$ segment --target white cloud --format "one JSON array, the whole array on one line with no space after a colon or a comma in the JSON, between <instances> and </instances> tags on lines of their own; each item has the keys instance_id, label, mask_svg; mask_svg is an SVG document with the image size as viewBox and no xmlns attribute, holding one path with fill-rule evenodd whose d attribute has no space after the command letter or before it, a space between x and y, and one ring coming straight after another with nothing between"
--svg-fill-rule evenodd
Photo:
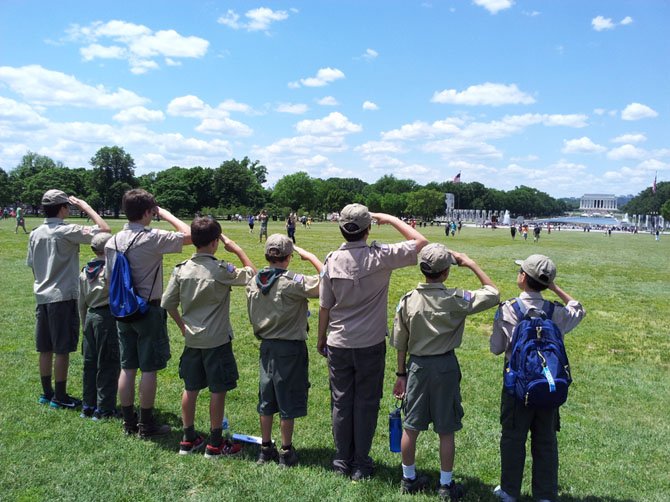
<instances>
[{"instance_id":1,"label":"white cloud","mask_svg":"<svg viewBox=\"0 0 670 502\"><path fill-rule=\"evenodd\" d=\"M309 108L306 104L281 103L276 107L276 111L281 113L298 114L303 114L307 112Z\"/></svg>"},{"instance_id":2,"label":"white cloud","mask_svg":"<svg viewBox=\"0 0 670 502\"><path fill-rule=\"evenodd\" d=\"M606 150L606 148L593 142L590 138L585 136L578 139L564 140L564 146L562 150L563 153L598 153L602 152Z\"/></svg>"},{"instance_id":3,"label":"white cloud","mask_svg":"<svg viewBox=\"0 0 670 502\"><path fill-rule=\"evenodd\" d=\"M163 121L165 117L163 112L159 110L150 110L141 106L137 106L122 110L113 117L114 120L124 123L143 123Z\"/></svg>"},{"instance_id":4,"label":"white cloud","mask_svg":"<svg viewBox=\"0 0 670 502\"><path fill-rule=\"evenodd\" d=\"M110 92L100 85L95 87L79 82L75 77L59 72L48 70L38 65L30 65L21 67L14 67L4 66L0 67L0 82L4 82L15 92L31 103L48 106L67 106L101 108L115 108L122 109L147 103L149 99L143 98L132 92L121 88L114 92Z\"/></svg>"},{"instance_id":5,"label":"white cloud","mask_svg":"<svg viewBox=\"0 0 670 502\"><path fill-rule=\"evenodd\" d=\"M610 150L607 154L608 159L617 161L624 160L639 160L643 158L647 155L646 151L635 146L630 144L626 144L619 147Z\"/></svg>"},{"instance_id":6,"label":"white cloud","mask_svg":"<svg viewBox=\"0 0 670 502\"><path fill-rule=\"evenodd\" d=\"M250 136L253 132L251 128L241 122L225 117L220 118L206 118L195 128L199 132L209 134L215 134L237 136Z\"/></svg>"},{"instance_id":7,"label":"white cloud","mask_svg":"<svg viewBox=\"0 0 670 502\"><path fill-rule=\"evenodd\" d=\"M168 114L176 116L195 117L204 117L207 106L201 99L193 95L188 95L173 99L168 105L167 110Z\"/></svg>"},{"instance_id":8,"label":"white cloud","mask_svg":"<svg viewBox=\"0 0 670 502\"><path fill-rule=\"evenodd\" d=\"M41 128L46 126L48 121L30 106L26 104L20 103L14 100L0 96L0 123L10 129L26 129L31 130L37 128ZM0 137L4 136L2 133Z\"/></svg>"},{"instance_id":9,"label":"white cloud","mask_svg":"<svg viewBox=\"0 0 670 502\"><path fill-rule=\"evenodd\" d=\"M370 61L377 58L379 54L378 53L378 52L372 49L368 48L365 52L361 57L362 59Z\"/></svg>"},{"instance_id":10,"label":"white cloud","mask_svg":"<svg viewBox=\"0 0 670 502\"><path fill-rule=\"evenodd\" d=\"M631 144L645 142L647 139L645 135L640 133L629 133L618 136L611 140L614 143L633 143Z\"/></svg>"},{"instance_id":11,"label":"white cloud","mask_svg":"<svg viewBox=\"0 0 670 502\"><path fill-rule=\"evenodd\" d=\"M379 109L378 105L373 102L369 101L366 100L363 104L362 106L363 110L374 111L378 110Z\"/></svg>"},{"instance_id":12,"label":"white cloud","mask_svg":"<svg viewBox=\"0 0 670 502\"><path fill-rule=\"evenodd\" d=\"M303 78L296 82L289 83L289 87L296 88L302 85L308 87L320 87L325 86L336 80L345 78L345 74L341 70L334 68L326 67L318 70L316 76L312 77Z\"/></svg>"},{"instance_id":13,"label":"white cloud","mask_svg":"<svg viewBox=\"0 0 670 502\"><path fill-rule=\"evenodd\" d=\"M246 22L240 22L240 16L233 10L228 10L226 15L220 17L217 22L233 29L245 29L248 31L268 31L272 23L286 20L289 16L288 12L283 10L274 11L266 7L259 7L261 8L251 9L245 13Z\"/></svg>"},{"instance_id":14,"label":"white cloud","mask_svg":"<svg viewBox=\"0 0 670 502\"><path fill-rule=\"evenodd\" d=\"M202 58L206 53L210 43L202 38L194 36L184 36L173 30L161 30L154 32L149 28L145 26L118 20L113 20L105 23L98 21L94 22L87 26L72 25L67 29L68 40L87 44L80 49L80 53L85 62L97 59L127 59L133 74L141 74L160 67L154 58L163 56L168 66L176 66L180 63L174 58ZM113 43L107 46L97 42L110 39Z\"/></svg>"},{"instance_id":15,"label":"white cloud","mask_svg":"<svg viewBox=\"0 0 670 502\"><path fill-rule=\"evenodd\" d=\"M497 159L502 158L502 153L493 146L481 141L472 141L460 138L450 138L441 140L429 142L424 145L423 150L427 152L437 153L448 159L455 157L471 157Z\"/></svg>"},{"instance_id":16,"label":"white cloud","mask_svg":"<svg viewBox=\"0 0 670 502\"><path fill-rule=\"evenodd\" d=\"M459 92L454 89L446 89L440 92L435 92L430 102L447 104L468 105L486 105L497 106L511 104L530 104L535 103L535 99L531 96L519 90L516 84L500 84L487 82L483 84L470 86L466 90Z\"/></svg>"},{"instance_id":17,"label":"white cloud","mask_svg":"<svg viewBox=\"0 0 670 502\"><path fill-rule=\"evenodd\" d=\"M317 101L318 104L324 106L335 106L339 105L338 101L332 96L325 96Z\"/></svg>"},{"instance_id":18,"label":"white cloud","mask_svg":"<svg viewBox=\"0 0 670 502\"><path fill-rule=\"evenodd\" d=\"M329 159L322 155L313 155L315 156L308 157L298 160L297 164L299 167L303 167L310 168L322 165L325 165L329 163Z\"/></svg>"},{"instance_id":19,"label":"white cloud","mask_svg":"<svg viewBox=\"0 0 670 502\"><path fill-rule=\"evenodd\" d=\"M484 8L492 14L497 14L499 11L511 8L514 4L514 0L473 0L473 3L479 6Z\"/></svg>"},{"instance_id":20,"label":"white cloud","mask_svg":"<svg viewBox=\"0 0 670 502\"><path fill-rule=\"evenodd\" d=\"M540 12L535 10L533 11L524 11L526 10L522 11L522 14L529 17L536 17L540 15L541 14Z\"/></svg>"},{"instance_id":21,"label":"white cloud","mask_svg":"<svg viewBox=\"0 0 670 502\"><path fill-rule=\"evenodd\" d=\"M595 31L600 31L613 29L615 26L611 18L606 18L602 16L598 16L593 18L591 22L592 26Z\"/></svg>"},{"instance_id":22,"label":"white cloud","mask_svg":"<svg viewBox=\"0 0 670 502\"><path fill-rule=\"evenodd\" d=\"M627 16L621 20L620 23L622 25L628 25L633 23L633 21L632 17L628 16Z\"/></svg>"},{"instance_id":23,"label":"white cloud","mask_svg":"<svg viewBox=\"0 0 670 502\"><path fill-rule=\"evenodd\" d=\"M220 134L238 136L250 136L254 131L244 123L229 118L229 111L250 112L250 107L243 103L239 103L233 100L226 100L222 102L215 108L214 108L202 101L199 97L192 95L188 95L175 98L168 104L167 111L168 115L196 118L202 119L200 123L195 129L199 132L210 134Z\"/></svg>"},{"instance_id":24,"label":"white cloud","mask_svg":"<svg viewBox=\"0 0 670 502\"><path fill-rule=\"evenodd\" d=\"M254 113L252 107L245 103L241 103L236 101L232 99L227 99L217 105L217 109L222 111L229 112L239 112L247 114L251 114Z\"/></svg>"},{"instance_id":25,"label":"white cloud","mask_svg":"<svg viewBox=\"0 0 670 502\"><path fill-rule=\"evenodd\" d=\"M370 141L356 147L354 150L360 152L364 155L376 154L383 153L403 153L404 149L399 145L395 143L388 141Z\"/></svg>"},{"instance_id":26,"label":"white cloud","mask_svg":"<svg viewBox=\"0 0 670 502\"><path fill-rule=\"evenodd\" d=\"M338 112L333 112L322 119L300 121L296 126L296 130L300 133L306 135L345 135L362 131L362 127L349 121L347 117Z\"/></svg>"},{"instance_id":27,"label":"white cloud","mask_svg":"<svg viewBox=\"0 0 670 502\"><path fill-rule=\"evenodd\" d=\"M624 120L631 121L638 120L646 118L653 118L658 116L657 112L648 106L643 104L637 103L630 103L621 113L621 118Z\"/></svg>"}]
</instances>

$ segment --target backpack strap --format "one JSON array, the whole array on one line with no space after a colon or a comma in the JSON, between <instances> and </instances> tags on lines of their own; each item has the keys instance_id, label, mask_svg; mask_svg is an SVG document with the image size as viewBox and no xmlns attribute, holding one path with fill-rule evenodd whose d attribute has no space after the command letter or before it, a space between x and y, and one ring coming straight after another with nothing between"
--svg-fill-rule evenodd
<instances>
[{"instance_id":1,"label":"backpack strap","mask_svg":"<svg viewBox=\"0 0 670 502\"><path fill-rule=\"evenodd\" d=\"M527 312L527 308L523 304L520 298L515 298L510 300L509 304L513 309L519 320L523 319Z\"/></svg>"},{"instance_id":2,"label":"backpack strap","mask_svg":"<svg viewBox=\"0 0 670 502\"><path fill-rule=\"evenodd\" d=\"M553 316L555 305L554 303L547 300L545 300L543 306L543 310L546 314L547 318L551 320Z\"/></svg>"}]
</instances>

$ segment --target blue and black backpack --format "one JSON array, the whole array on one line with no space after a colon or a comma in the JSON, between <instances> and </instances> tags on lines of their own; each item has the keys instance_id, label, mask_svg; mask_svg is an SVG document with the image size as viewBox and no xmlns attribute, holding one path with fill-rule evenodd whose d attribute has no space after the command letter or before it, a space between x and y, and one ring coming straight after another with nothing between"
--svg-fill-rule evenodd
<instances>
[{"instance_id":1,"label":"blue and black backpack","mask_svg":"<svg viewBox=\"0 0 670 502\"><path fill-rule=\"evenodd\" d=\"M507 392L523 402L527 407L546 408L555 408L560 406L567 400L568 388L572 381L568 359L561 332L552 319L555 304L545 300L541 310L534 308L526 309L520 299L511 300L511 305L520 320L513 332L512 341L512 353L504 371L504 386Z\"/></svg>"},{"instance_id":2,"label":"blue and black backpack","mask_svg":"<svg viewBox=\"0 0 670 502\"><path fill-rule=\"evenodd\" d=\"M109 288L109 304L112 315L119 321L124 322L131 322L139 319L143 317L149 309L149 303L137 293L133 284L130 264L126 256L126 254L137 238L141 233L137 233L124 252L119 252L115 236L114 241L116 256L112 270Z\"/></svg>"}]
</instances>

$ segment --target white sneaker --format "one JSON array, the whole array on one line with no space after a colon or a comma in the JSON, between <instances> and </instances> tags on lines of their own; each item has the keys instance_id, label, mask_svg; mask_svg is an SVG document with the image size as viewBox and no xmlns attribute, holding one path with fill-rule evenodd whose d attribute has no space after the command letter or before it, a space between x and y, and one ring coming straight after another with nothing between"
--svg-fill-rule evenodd
<instances>
[{"instance_id":1,"label":"white sneaker","mask_svg":"<svg viewBox=\"0 0 670 502\"><path fill-rule=\"evenodd\" d=\"M503 502L516 502L516 498L508 494L502 489L500 485L499 485L495 487L493 491L493 495Z\"/></svg>"}]
</instances>

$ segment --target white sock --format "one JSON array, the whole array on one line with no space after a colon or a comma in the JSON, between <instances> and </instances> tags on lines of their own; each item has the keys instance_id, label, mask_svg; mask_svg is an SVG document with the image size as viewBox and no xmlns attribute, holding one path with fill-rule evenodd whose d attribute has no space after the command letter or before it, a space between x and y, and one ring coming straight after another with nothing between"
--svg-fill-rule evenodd
<instances>
[{"instance_id":1,"label":"white sock","mask_svg":"<svg viewBox=\"0 0 670 502\"><path fill-rule=\"evenodd\" d=\"M415 464L413 464L409 466L402 464L402 468L403 476L404 477L408 479L412 479L416 478L416 471Z\"/></svg>"},{"instance_id":2,"label":"white sock","mask_svg":"<svg viewBox=\"0 0 670 502\"><path fill-rule=\"evenodd\" d=\"M440 485L447 485L451 484L452 480L452 471L442 471L441 469L440 474Z\"/></svg>"}]
</instances>

